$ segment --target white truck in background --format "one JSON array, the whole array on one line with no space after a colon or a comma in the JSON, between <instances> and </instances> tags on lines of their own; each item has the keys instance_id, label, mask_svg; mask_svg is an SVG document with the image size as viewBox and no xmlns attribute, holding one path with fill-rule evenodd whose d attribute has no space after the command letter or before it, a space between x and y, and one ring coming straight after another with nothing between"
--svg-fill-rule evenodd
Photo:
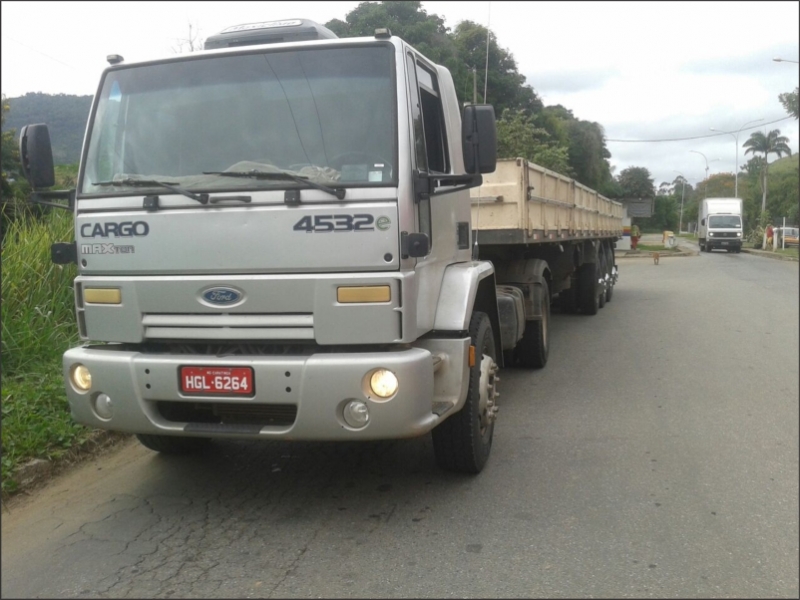
<instances>
[{"instance_id":1,"label":"white truck in background","mask_svg":"<svg viewBox=\"0 0 800 600\"><path fill-rule=\"evenodd\" d=\"M497 411L497 371L506 361L541 368L548 360L550 303L557 296L565 309L592 315L611 297L616 276L614 242L622 233L622 206L571 180L520 159L497 161L494 110L488 105L459 106L450 73L383 28L372 37L341 39L313 21L297 19L234 26L206 40L206 51L132 64L110 55L90 112L76 191L46 191L55 182L47 125L27 125L19 135L23 168L35 191L31 201L69 208L75 217L75 241L52 245L53 262L78 264L74 288L78 329L84 344L65 352L62 367L73 419L88 426L134 433L146 447L166 454L193 451L213 438L353 441L413 437L432 432L436 461L443 469L479 473L489 457Z\"/></svg>"},{"instance_id":2,"label":"white truck in background","mask_svg":"<svg viewBox=\"0 0 800 600\"><path fill-rule=\"evenodd\" d=\"M738 198L706 198L701 201L699 213L698 238L699 245L702 251L710 252L714 249L724 249L728 252L740 253L742 247L743 237L743 226L742 217L743 201Z\"/></svg>"}]
</instances>

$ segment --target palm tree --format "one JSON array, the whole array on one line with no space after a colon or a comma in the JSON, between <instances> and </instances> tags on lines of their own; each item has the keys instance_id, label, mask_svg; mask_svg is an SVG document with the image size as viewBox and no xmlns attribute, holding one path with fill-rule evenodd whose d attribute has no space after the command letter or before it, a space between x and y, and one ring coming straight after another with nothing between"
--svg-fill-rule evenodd
<instances>
[{"instance_id":1,"label":"palm tree","mask_svg":"<svg viewBox=\"0 0 800 600\"><path fill-rule=\"evenodd\" d=\"M756 153L763 153L764 157L762 173L762 203L761 212L764 213L766 205L767 189L768 161L769 154L776 153L779 159L783 154L791 156L791 151L788 145L789 137L779 135L781 130L775 129L766 134L759 131L752 133L749 139L743 143L743 147L747 148L745 155L751 152Z\"/></svg>"}]
</instances>

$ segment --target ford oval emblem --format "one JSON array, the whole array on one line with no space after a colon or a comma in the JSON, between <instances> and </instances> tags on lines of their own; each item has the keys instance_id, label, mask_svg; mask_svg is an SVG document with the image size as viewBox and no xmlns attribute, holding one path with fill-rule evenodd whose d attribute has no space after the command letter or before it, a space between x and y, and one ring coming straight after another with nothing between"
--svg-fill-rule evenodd
<instances>
[{"instance_id":1,"label":"ford oval emblem","mask_svg":"<svg viewBox=\"0 0 800 600\"><path fill-rule=\"evenodd\" d=\"M226 287L215 287L204 291L202 294L202 298L207 302L214 305L223 306L227 306L235 304L241 301L243 297L242 293L234 289Z\"/></svg>"}]
</instances>

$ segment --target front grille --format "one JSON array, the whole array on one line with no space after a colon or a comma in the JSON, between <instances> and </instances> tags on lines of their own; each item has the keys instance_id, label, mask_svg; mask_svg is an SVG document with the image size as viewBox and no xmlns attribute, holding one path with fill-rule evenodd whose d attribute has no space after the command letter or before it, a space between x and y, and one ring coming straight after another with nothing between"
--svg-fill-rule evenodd
<instances>
[{"instance_id":1,"label":"front grille","mask_svg":"<svg viewBox=\"0 0 800 600\"><path fill-rule=\"evenodd\" d=\"M736 232L715 232L714 231L713 236L708 236L711 237L717 238L720 237L739 237Z\"/></svg>"},{"instance_id":2,"label":"front grille","mask_svg":"<svg viewBox=\"0 0 800 600\"><path fill-rule=\"evenodd\" d=\"M314 340L314 325L313 314L253 314L221 313L183 314L165 314L148 313L141 315L145 338L155 340Z\"/></svg>"},{"instance_id":3,"label":"front grille","mask_svg":"<svg viewBox=\"0 0 800 600\"><path fill-rule=\"evenodd\" d=\"M270 426L290 426L295 422L297 411L297 406L293 404L272 404L195 402L156 401L156 407L163 418L172 422L212 424Z\"/></svg>"}]
</instances>

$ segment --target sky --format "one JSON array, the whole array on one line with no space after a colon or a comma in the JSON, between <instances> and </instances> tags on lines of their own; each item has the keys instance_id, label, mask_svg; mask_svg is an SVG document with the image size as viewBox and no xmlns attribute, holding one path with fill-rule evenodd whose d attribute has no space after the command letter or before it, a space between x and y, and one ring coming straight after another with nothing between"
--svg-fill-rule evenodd
<instances>
[{"instance_id":1,"label":"sky","mask_svg":"<svg viewBox=\"0 0 800 600\"><path fill-rule=\"evenodd\" d=\"M737 160L741 167L750 157L742 145L753 131L781 130L793 154L799 151L798 121L788 115L777 98L780 93L793 91L799 84L800 2L755 2L422 2L423 9L444 19L450 29L465 19L489 26L501 46L513 54L519 70L547 106L561 104L580 119L595 122L603 127L615 175L629 167L647 167L657 187L682 175L695 187L707 174L734 173ZM344 19L360 2L41 2L4 0L0 6L2 93L11 98L33 92L94 95L108 54L120 54L129 62L175 55L181 39L189 38L189 25L204 39L231 25L289 18L308 18L323 24L333 18Z\"/></svg>"}]
</instances>

